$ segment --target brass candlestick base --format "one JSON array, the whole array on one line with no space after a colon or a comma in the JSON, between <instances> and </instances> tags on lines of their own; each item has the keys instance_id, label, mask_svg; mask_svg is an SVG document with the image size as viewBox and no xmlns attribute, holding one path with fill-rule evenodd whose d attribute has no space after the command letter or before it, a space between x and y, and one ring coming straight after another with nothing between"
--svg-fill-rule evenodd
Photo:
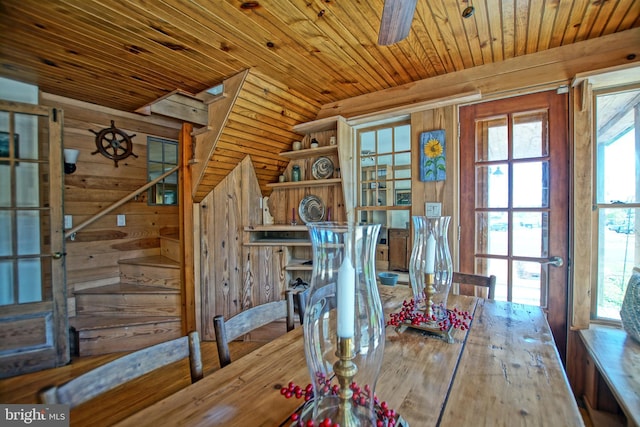
<instances>
[{"instance_id":1,"label":"brass candlestick base","mask_svg":"<svg viewBox=\"0 0 640 427\"><path fill-rule=\"evenodd\" d=\"M435 289L434 284L435 282L434 273L427 273L425 276L425 288L424 292L425 294L426 314L429 318L434 314L433 307L433 297L435 293Z\"/></svg>"},{"instance_id":2,"label":"brass candlestick base","mask_svg":"<svg viewBox=\"0 0 640 427\"><path fill-rule=\"evenodd\" d=\"M353 338L346 338L338 337L338 343L337 356L339 359L334 365L334 370L340 386L339 397L339 404L337 418L336 422L341 426L348 427L352 427L359 426L360 424L354 412L352 398L353 392L350 386L358 370L353 360L355 358L354 349Z\"/></svg>"},{"instance_id":3,"label":"brass candlestick base","mask_svg":"<svg viewBox=\"0 0 640 427\"><path fill-rule=\"evenodd\" d=\"M454 343L455 341L452 335L453 324L449 323L448 327L446 329L442 330L437 321L431 321L424 323L417 324L412 324L411 321L406 321L395 328L398 333L404 333L408 329L412 329L433 336L437 337L443 340L448 343ZM447 314L449 311L447 309Z\"/></svg>"}]
</instances>

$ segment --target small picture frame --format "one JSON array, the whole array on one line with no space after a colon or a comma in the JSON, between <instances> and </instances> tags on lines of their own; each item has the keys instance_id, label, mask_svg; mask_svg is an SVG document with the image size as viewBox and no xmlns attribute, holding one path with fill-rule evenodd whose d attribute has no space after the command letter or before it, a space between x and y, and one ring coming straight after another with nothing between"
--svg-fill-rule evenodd
<instances>
[{"instance_id":1,"label":"small picture frame","mask_svg":"<svg viewBox=\"0 0 640 427\"><path fill-rule=\"evenodd\" d=\"M9 137L10 134L7 132L0 132L0 158L8 158L10 154ZM19 135L14 133L14 158L19 158Z\"/></svg>"},{"instance_id":2,"label":"small picture frame","mask_svg":"<svg viewBox=\"0 0 640 427\"><path fill-rule=\"evenodd\" d=\"M411 204L411 190L409 189L399 189L395 190L395 205L398 206L410 206Z\"/></svg>"},{"instance_id":3,"label":"small picture frame","mask_svg":"<svg viewBox=\"0 0 640 427\"><path fill-rule=\"evenodd\" d=\"M420 138L420 156L419 177L421 182L430 182L445 181L446 177L446 151L445 130L434 130L421 133Z\"/></svg>"}]
</instances>

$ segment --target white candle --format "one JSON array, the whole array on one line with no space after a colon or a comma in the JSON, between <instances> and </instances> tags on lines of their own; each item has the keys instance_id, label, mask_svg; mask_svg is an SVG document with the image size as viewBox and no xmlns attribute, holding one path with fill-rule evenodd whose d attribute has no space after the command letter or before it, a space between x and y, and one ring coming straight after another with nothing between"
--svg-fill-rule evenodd
<instances>
[{"instance_id":1,"label":"white candle","mask_svg":"<svg viewBox=\"0 0 640 427\"><path fill-rule=\"evenodd\" d=\"M355 318L354 312L355 310L355 270L348 255L344 259L338 271L337 292L337 333L340 338L349 338L354 336Z\"/></svg>"},{"instance_id":2,"label":"white candle","mask_svg":"<svg viewBox=\"0 0 640 427\"><path fill-rule=\"evenodd\" d=\"M426 254L426 259L425 274L433 274L435 271L435 260L436 244L436 240L433 234L430 234L427 239Z\"/></svg>"}]
</instances>

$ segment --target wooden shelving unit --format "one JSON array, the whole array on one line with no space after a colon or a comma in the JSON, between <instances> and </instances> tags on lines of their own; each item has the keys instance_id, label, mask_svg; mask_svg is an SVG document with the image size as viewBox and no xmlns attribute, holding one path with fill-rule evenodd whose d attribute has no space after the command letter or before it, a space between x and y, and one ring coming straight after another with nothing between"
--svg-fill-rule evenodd
<instances>
[{"instance_id":1,"label":"wooden shelving unit","mask_svg":"<svg viewBox=\"0 0 640 427\"><path fill-rule=\"evenodd\" d=\"M281 156L291 159L299 159L332 154L337 154L338 149L337 145L329 145L315 148L303 149L295 151L289 151L280 153L280 157Z\"/></svg>"},{"instance_id":2,"label":"wooden shelving unit","mask_svg":"<svg viewBox=\"0 0 640 427\"><path fill-rule=\"evenodd\" d=\"M304 264L311 260L311 242L308 233L308 228L304 225L258 225L243 228L246 234L244 245L247 246L278 247L286 248L289 253L288 259L284 269L286 271L312 271L312 264ZM292 255L298 251L294 248L304 248L304 255L308 255L308 258L299 258Z\"/></svg>"},{"instance_id":3,"label":"wooden shelving unit","mask_svg":"<svg viewBox=\"0 0 640 427\"><path fill-rule=\"evenodd\" d=\"M341 184L342 180L339 178L327 178L329 179L315 180L308 180L291 182L277 183L268 183L267 186L271 188L277 188L281 189L288 188L313 187L324 187L322 186Z\"/></svg>"},{"instance_id":4,"label":"wooden shelving unit","mask_svg":"<svg viewBox=\"0 0 640 427\"><path fill-rule=\"evenodd\" d=\"M289 285L298 277L308 282L313 268L310 262L312 258L311 242L307 227L300 222L299 211L300 202L307 196L315 196L325 204L325 221L329 213L334 221L347 221L347 206L343 192L345 182L350 182L350 177L342 175L341 158L351 158L346 155L349 145L350 131L343 118L338 116L294 126L294 131L304 136L302 143L303 148L299 150L282 152L280 156L290 161L283 173L288 181L270 183L266 186L271 190L269 206L275 225L252 225L244 228L244 246L249 247L258 255L268 257L271 268L270 271L257 273L273 283L285 283ZM321 157L328 157L334 164L334 173L323 179L314 179L313 168L314 162ZM294 165L300 169L301 181L291 181L291 171ZM315 148L309 148L312 140L320 145ZM287 225L292 219L297 220L299 225ZM347 145L340 147L342 140ZM352 167L347 165L347 171Z\"/></svg>"}]
</instances>

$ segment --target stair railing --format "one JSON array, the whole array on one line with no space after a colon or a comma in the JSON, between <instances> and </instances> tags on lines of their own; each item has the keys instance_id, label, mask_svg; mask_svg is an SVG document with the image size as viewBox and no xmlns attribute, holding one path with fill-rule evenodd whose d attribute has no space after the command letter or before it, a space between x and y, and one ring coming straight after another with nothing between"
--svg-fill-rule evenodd
<instances>
[{"instance_id":1,"label":"stair railing","mask_svg":"<svg viewBox=\"0 0 640 427\"><path fill-rule=\"evenodd\" d=\"M127 202L143 192L178 170L180 166L175 166L175 167L131 193L99 212L75 227L65 232L65 238L71 238L71 240L75 240L75 234L79 231Z\"/></svg>"}]
</instances>

